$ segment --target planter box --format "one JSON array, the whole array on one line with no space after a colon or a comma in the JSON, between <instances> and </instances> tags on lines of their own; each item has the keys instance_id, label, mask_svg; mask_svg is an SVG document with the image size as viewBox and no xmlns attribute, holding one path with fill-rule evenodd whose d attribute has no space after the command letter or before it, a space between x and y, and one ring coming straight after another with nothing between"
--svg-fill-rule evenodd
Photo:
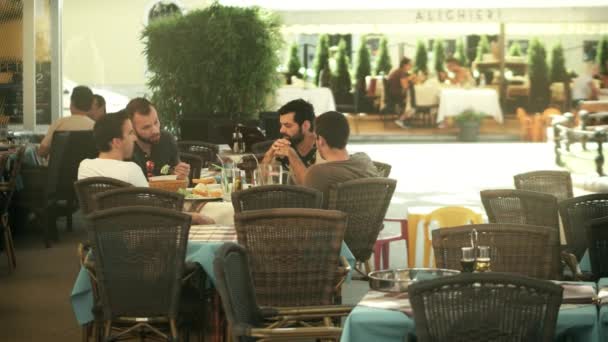
<instances>
[{"instance_id":1,"label":"planter box","mask_svg":"<svg viewBox=\"0 0 608 342\"><path fill-rule=\"evenodd\" d=\"M459 141L470 142L474 142L478 141L479 133L480 123L476 121L468 121L464 122L458 123L459 128L460 126L459 137Z\"/></svg>"}]
</instances>

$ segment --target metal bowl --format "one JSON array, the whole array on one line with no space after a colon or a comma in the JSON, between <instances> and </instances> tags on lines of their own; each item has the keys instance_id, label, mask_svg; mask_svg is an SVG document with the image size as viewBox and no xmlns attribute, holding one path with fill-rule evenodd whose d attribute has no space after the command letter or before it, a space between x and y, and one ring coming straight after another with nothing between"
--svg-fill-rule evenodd
<instances>
[{"instance_id":1,"label":"metal bowl","mask_svg":"<svg viewBox=\"0 0 608 342\"><path fill-rule=\"evenodd\" d=\"M410 284L418 281L434 279L439 277L457 275L461 271L446 269L420 268L413 268L409 269L383 270L369 273L369 282L370 288L377 291L398 293L407 292Z\"/></svg>"}]
</instances>

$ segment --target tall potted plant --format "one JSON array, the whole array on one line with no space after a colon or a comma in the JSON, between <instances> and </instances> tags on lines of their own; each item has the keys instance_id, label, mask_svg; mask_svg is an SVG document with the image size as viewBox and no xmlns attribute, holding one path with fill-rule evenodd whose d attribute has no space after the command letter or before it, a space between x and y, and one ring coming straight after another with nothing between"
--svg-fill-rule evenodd
<instances>
[{"instance_id":1,"label":"tall potted plant","mask_svg":"<svg viewBox=\"0 0 608 342\"><path fill-rule=\"evenodd\" d=\"M325 34L321 34L319 38L316 48L314 63L313 62L315 75L314 81L315 85L327 86L325 79L330 77L329 56L329 36Z\"/></svg>"},{"instance_id":2,"label":"tall potted plant","mask_svg":"<svg viewBox=\"0 0 608 342\"><path fill-rule=\"evenodd\" d=\"M491 52L490 44L487 36L486 35L482 35L478 43L476 51L476 56L475 60L479 62L483 61L483 55Z\"/></svg>"},{"instance_id":3,"label":"tall potted plant","mask_svg":"<svg viewBox=\"0 0 608 342\"><path fill-rule=\"evenodd\" d=\"M331 87L337 102L342 104L350 102L351 77L349 70L346 42L341 38L338 48L336 59L336 70L332 77L332 82Z\"/></svg>"},{"instance_id":4,"label":"tall potted plant","mask_svg":"<svg viewBox=\"0 0 608 342\"><path fill-rule=\"evenodd\" d=\"M530 45L528 55L528 70L530 82L530 94L529 98L530 102L529 106L532 112L541 112L546 108L550 100L549 79L549 73L545 48L541 42L537 39L533 39Z\"/></svg>"},{"instance_id":5,"label":"tall potted plant","mask_svg":"<svg viewBox=\"0 0 608 342\"><path fill-rule=\"evenodd\" d=\"M464 42L462 39L458 39L456 43L456 50L454 54L454 58L455 58L459 61L462 66L467 66L470 64L469 63L465 49Z\"/></svg>"},{"instance_id":6,"label":"tall potted plant","mask_svg":"<svg viewBox=\"0 0 608 342\"><path fill-rule=\"evenodd\" d=\"M470 142L478 141L479 134L479 130L481 123L483 119L487 114L480 112L475 111L475 110L471 108L465 110L458 115L454 117L454 121L456 122L460 129L459 134L459 141Z\"/></svg>"},{"instance_id":7,"label":"tall potted plant","mask_svg":"<svg viewBox=\"0 0 608 342\"><path fill-rule=\"evenodd\" d=\"M552 83L562 83L564 92L564 101L563 105L564 109L570 108L567 102L570 97L570 78L568 73L566 69L565 62L564 52L562 47L559 43L553 47L551 53L550 81Z\"/></svg>"},{"instance_id":8,"label":"tall potted plant","mask_svg":"<svg viewBox=\"0 0 608 342\"><path fill-rule=\"evenodd\" d=\"M288 63L287 82L289 84L291 84L291 77L294 76L301 78L302 76L300 72L301 65L298 52L298 45L295 43L293 43L290 49L290 55Z\"/></svg>"},{"instance_id":9,"label":"tall potted plant","mask_svg":"<svg viewBox=\"0 0 608 342\"><path fill-rule=\"evenodd\" d=\"M418 40L416 48L415 58L414 73L423 72L426 76L428 73L428 55L425 42L421 40Z\"/></svg>"},{"instance_id":10,"label":"tall potted plant","mask_svg":"<svg viewBox=\"0 0 608 342\"><path fill-rule=\"evenodd\" d=\"M519 57L523 55L520 44L516 41L514 42L513 42L509 48L508 55L511 56L515 57Z\"/></svg>"},{"instance_id":11,"label":"tall potted plant","mask_svg":"<svg viewBox=\"0 0 608 342\"><path fill-rule=\"evenodd\" d=\"M371 68L370 53L366 43L368 38L365 35L361 40L359 48L357 54L356 62L354 70L355 78L355 87L356 91L355 96L358 97L354 100L361 102L365 94L366 86L366 77L371 75Z\"/></svg>"},{"instance_id":12,"label":"tall potted plant","mask_svg":"<svg viewBox=\"0 0 608 342\"><path fill-rule=\"evenodd\" d=\"M445 65L444 67L446 57L445 54L445 49L443 40L437 38L434 42L433 46L434 64L434 71L438 74L445 71Z\"/></svg>"},{"instance_id":13,"label":"tall potted plant","mask_svg":"<svg viewBox=\"0 0 608 342\"><path fill-rule=\"evenodd\" d=\"M598 45L596 57L596 62L599 66L599 70L604 86L608 86L608 36L604 36L601 40Z\"/></svg>"},{"instance_id":14,"label":"tall potted plant","mask_svg":"<svg viewBox=\"0 0 608 342\"><path fill-rule=\"evenodd\" d=\"M279 78L276 72L279 62L277 52L282 47L282 39L278 17L255 7L250 8L221 6L217 2L204 9L192 11L183 16L174 16L152 22L143 30L142 37L145 47L144 51L151 74L147 83L164 125L170 130L177 131L177 122L182 118L202 118L213 119L226 118L236 121L246 121L265 109L267 97L273 95L279 84Z\"/></svg>"},{"instance_id":15,"label":"tall potted plant","mask_svg":"<svg viewBox=\"0 0 608 342\"><path fill-rule=\"evenodd\" d=\"M383 37L380 43L380 46L375 68L375 74L378 75L382 74L387 75L390 73L392 67L388 50L388 42L386 38L387 37Z\"/></svg>"}]
</instances>

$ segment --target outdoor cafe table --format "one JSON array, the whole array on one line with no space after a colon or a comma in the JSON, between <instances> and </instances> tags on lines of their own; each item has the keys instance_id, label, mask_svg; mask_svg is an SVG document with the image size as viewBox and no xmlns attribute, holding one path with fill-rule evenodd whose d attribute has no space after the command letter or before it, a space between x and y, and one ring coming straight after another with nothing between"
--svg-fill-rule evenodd
<instances>
[{"instance_id":1,"label":"outdoor cafe table","mask_svg":"<svg viewBox=\"0 0 608 342\"><path fill-rule=\"evenodd\" d=\"M341 342L362 342L366 341L383 342L403 342L415 336L415 323L413 318L400 311L368 307L357 305L349 315L344 324ZM563 340L569 338L573 341L597 342L608 340L600 338L600 325L598 321L598 310L595 304L576 305L572 304L563 304L560 309L557 320L555 340ZM591 285L597 289L595 283L589 282L583 284ZM602 325L603 329L608 326ZM608 310L604 305L603 309Z\"/></svg>"},{"instance_id":2,"label":"outdoor cafe table","mask_svg":"<svg viewBox=\"0 0 608 342\"><path fill-rule=\"evenodd\" d=\"M503 123L503 114L499 104L498 94L495 89L483 88L464 89L462 88L445 88L441 90L437 120L438 123L442 121L449 116L455 116L467 109L472 109L478 112L482 112L493 117L499 123Z\"/></svg>"},{"instance_id":3,"label":"outdoor cafe table","mask_svg":"<svg viewBox=\"0 0 608 342\"><path fill-rule=\"evenodd\" d=\"M190 230L186 260L190 262L195 262L201 265L211 282L215 283L215 276L213 268L213 262L216 252L223 243L232 241L236 241L236 233L233 226L221 225L193 225ZM82 325L89 323L95 318L92 313L93 303L93 295L89 276L85 269L81 268L71 293L71 303L78 323ZM356 261L353 255L343 242L340 255L345 257L353 269Z\"/></svg>"}]
</instances>

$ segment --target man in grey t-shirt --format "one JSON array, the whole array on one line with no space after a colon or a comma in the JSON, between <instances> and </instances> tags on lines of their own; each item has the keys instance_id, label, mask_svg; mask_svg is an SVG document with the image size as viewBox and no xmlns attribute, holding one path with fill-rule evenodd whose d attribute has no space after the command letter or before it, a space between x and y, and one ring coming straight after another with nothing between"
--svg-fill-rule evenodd
<instances>
[{"instance_id":1,"label":"man in grey t-shirt","mask_svg":"<svg viewBox=\"0 0 608 342\"><path fill-rule=\"evenodd\" d=\"M331 185L361 178L377 177L378 173L371 159L364 153L357 153L349 156L346 146L349 135L349 126L347 121L343 114L335 111L331 111L323 114L316 118L315 122L316 144L318 150L321 156L327 163L316 164L309 167L305 173L303 185L314 188L324 193L324 206L326 206L328 197L329 189Z\"/></svg>"}]
</instances>

